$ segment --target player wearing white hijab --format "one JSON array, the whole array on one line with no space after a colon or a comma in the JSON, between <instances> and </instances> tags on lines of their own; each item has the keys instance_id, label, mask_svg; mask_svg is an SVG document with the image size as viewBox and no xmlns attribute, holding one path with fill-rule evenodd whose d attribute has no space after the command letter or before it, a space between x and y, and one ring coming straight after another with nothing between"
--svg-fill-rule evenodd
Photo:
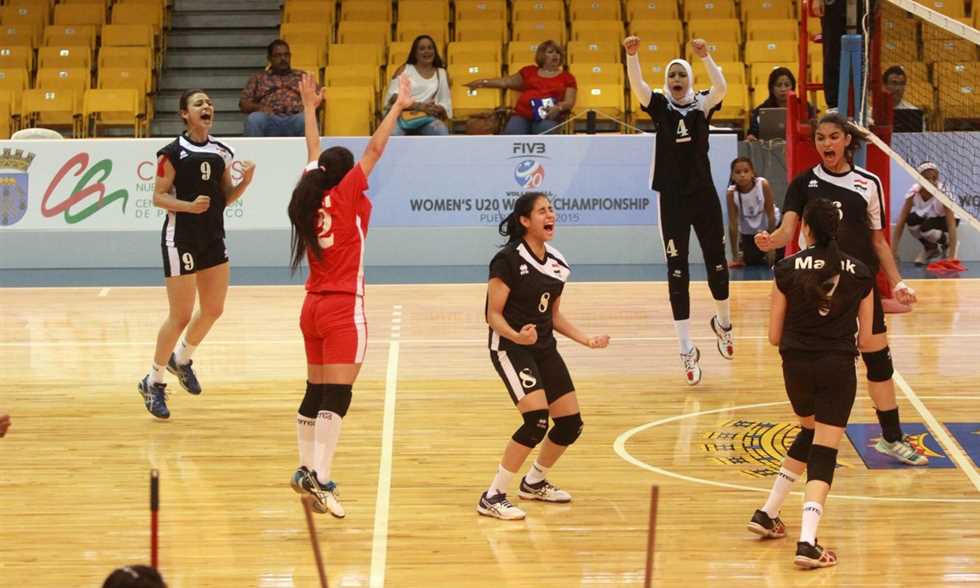
<instances>
[{"instance_id":1,"label":"player wearing white hijab","mask_svg":"<svg viewBox=\"0 0 980 588\"><path fill-rule=\"evenodd\" d=\"M716 336L719 353L726 359L733 359L734 346L729 304L729 277L724 248L724 226L721 205L713 183L708 156L709 123L713 113L719 109L727 89L724 77L708 52L707 44L702 38L691 41L692 52L704 62L711 81L711 90L695 92L692 66L684 59L674 59L666 67L663 93L654 93L643 79L637 52L640 41L636 36L624 40L630 85L643 110L649 114L657 128L652 188L659 192L660 229L667 260L670 302L687 383L694 386L701 381L700 352L693 343L689 331L690 302L689 289L689 240L692 226L697 236L704 256L710 290L716 303L716 314L709 323Z\"/></svg>"}]
</instances>

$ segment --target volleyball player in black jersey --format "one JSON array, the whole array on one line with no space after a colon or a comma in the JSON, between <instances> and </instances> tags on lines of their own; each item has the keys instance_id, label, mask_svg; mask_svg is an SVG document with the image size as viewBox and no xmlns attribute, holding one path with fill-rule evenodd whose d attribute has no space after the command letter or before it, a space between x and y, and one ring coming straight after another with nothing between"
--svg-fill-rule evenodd
<instances>
[{"instance_id":1,"label":"volleyball player in black jersey","mask_svg":"<svg viewBox=\"0 0 980 588\"><path fill-rule=\"evenodd\" d=\"M550 502L569 502L572 496L547 482L546 474L568 447L579 437L583 425L573 383L557 347L554 331L590 348L605 348L610 340L606 335L590 337L572 324L559 310L564 286L571 270L561 253L546 243L554 237L556 215L549 199L543 193L526 193L515 201L513 212L500 223L500 233L509 239L490 263L486 315L489 326L490 358L522 416L523 423L507 446L495 477L478 502L477 511L482 515L508 520L524 519L525 512L509 503L506 496L509 484L535 446L544 441L538 457L520 483L520 498ZM555 425L548 431L549 415Z\"/></svg>"},{"instance_id":2,"label":"volleyball player in black jersey","mask_svg":"<svg viewBox=\"0 0 980 588\"><path fill-rule=\"evenodd\" d=\"M653 92L643 79L638 57L639 38L632 36L624 40L630 84L644 111L648 113L656 125L656 143L652 189L659 192L660 227L667 263L670 302L687 383L694 386L701 381L700 354L689 333L690 302L689 287L689 241L692 226L700 244L707 271L709 287L716 304L716 314L709 323L717 338L717 348L724 359L733 359L734 347L729 301L729 275L724 248L725 230L720 202L712 179L708 155L710 118L719 109L727 88L724 76L711 57L704 40L696 39L691 42L692 50L705 64L712 83L710 91L694 92L691 64L681 58L671 61L665 70L665 85L663 94Z\"/></svg>"},{"instance_id":3,"label":"volleyball player in black jersey","mask_svg":"<svg viewBox=\"0 0 980 588\"><path fill-rule=\"evenodd\" d=\"M838 446L847 424L856 393L855 332L862 346L872 337L874 274L863 262L840 252L837 242L838 228L841 224L837 207L829 200L819 198L809 201L803 213L802 233L808 248L777 263L771 302L769 337L771 343L779 347L786 390L801 428L789 450L765 505L755 512L748 525L749 530L764 537L777 538L785 536L785 527L777 515L792 485L806 470L807 478L800 535L794 563L803 568L829 567L837 564L837 555L816 543L816 531L834 476Z\"/></svg>"},{"instance_id":4,"label":"volleyball player in black jersey","mask_svg":"<svg viewBox=\"0 0 980 588\"><path fill-rule=\"evenodd\" d=\"M853 164L853 155L860 146L861 133L837 113L825 114L814 127L815 146L821 158L821 163L796 177L787 188L781 227L770 235L766 230L756 235L756 243L763 252L786 245L795 233L799 217L807 203L816 198L827 198L836 204L842 215L839 237L840 249L865 263L875 275L881 268L891 283L896 300L904 304L915 303L915 292L903 282L884 232L888 227L883 200L886 196L879 178L869 171ZM868 387L882 430L882 436L874 446L877 451L909 465L925 465L929 460L914 448L902 434L892 375L893 368L880 294L875 290L873 337L861 350L867 373Z\"/></svg>"},{"instance_id":5,"label":"volleyball player in black jersey","mask_svg":"<svg viewBox=\"0 0 980 588\"><path fill-rule=\"evenodd\" d=\"M191 356L222 312L229 281L228 257L224 242L224 209L241 197L251 181L256 167L251 161L241 162L242 179L237 185L233 183L230 164L234 156L232 149L209 136L214 114L213 102L203 90L186 90L180 97L179 108L186 125L186 132L158 151L158 169L153 199L154 205L167 211L162 232L162 249L165 281L169 303L169 315L158 332L153 363L149 372L137 385L148 412L159 418L169 418L163 372L164 368L177 376L182 387L191 394L201 394L201 387L191 366ZM200 299L200 308L194 313L195 297Z\"/></svg>"}]
</instances>

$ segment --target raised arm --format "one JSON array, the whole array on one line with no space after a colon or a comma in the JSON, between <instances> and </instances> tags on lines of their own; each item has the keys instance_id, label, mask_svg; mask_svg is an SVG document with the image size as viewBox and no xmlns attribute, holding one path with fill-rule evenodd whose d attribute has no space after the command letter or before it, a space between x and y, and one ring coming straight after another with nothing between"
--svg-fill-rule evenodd
<instances>
[{"instance_id":1,"label":"raised arm","mask_svg":"<svg viewBox=\"0 0 980 588\"><path fill-rule=\"evenodd\" d=\"M410 80L406 74L402 74L399 78L399 88L396 100L372 136L361 157L359 163L365 176L369 176L375 165L382 155L391 134L401 113L413 103Z\"/></svg>"},{"instance_id":2,"label":"raised arm","mask_svg":"<svg viewBox=\"0 0 980 588\"><path fill-rule=\"evenodd\" d=\"M634 94L639 99L642 106L648 106L652 95L652 91L648 84L644 81L638 55L638 48L641 40L635 36L630 36L625 39L623 44L626 51L627 63L627 70L630 86Z\"/></svg>"},{"instance_id":3,"label":"raised arm","mask_svg":"<svg viewBox=\"0 0 980 588\"><path fill-rule=\"evenodd\" d=\"M524 89L523 77L518 73L498 78L489 78L474 80L464 85L471 89L486 88L496 88L500 89L520 91Z\"/></svg>"},{"instance_id":4,"label":"raised arm","mask_svg":"<svg viewBox=\"0 0 980 588\"><path fill-rule=\"evenodd\" d=\"M304 132L307 150L307 162L318 161L320 152L320 136L317 121L316 110L324 99L325 88L317 89L316 84L310 75L303 73L299 88L304 110Z\"/></svg>"},{"instance_id":5,"label":"raised arm","mask_svg":"<svg viewBox=\"0 0 980 588\"><path fill-rule=\"evenodd\" d=\"M727 91L727 83L721 70L716 64L708 51L707 43L702 39L695 39L691 41L692 49L695 55L700 58L705 65L711 83L711 87L705 100L703 107L706 113L723 101Z\"/></svg>"}]
</instances>

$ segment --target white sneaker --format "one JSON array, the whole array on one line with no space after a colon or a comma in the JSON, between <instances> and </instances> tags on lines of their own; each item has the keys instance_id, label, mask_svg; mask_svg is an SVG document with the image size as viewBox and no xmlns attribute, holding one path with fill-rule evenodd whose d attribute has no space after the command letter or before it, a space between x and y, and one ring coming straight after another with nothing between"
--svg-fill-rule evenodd
<instances>
[{"instance_id":1,"label":"white sneaker","mask_svg":"<svg viewBox=\"0 0 980 588\"><path fill-rule=\"evenodd\" d=\"M701 380L702 373L699 364L700 354L699 349L695 346L693 350L686 354L680 354L682 361L684 364L686 375L686 382L692 386L697 385Z\"/></svg>"},{"instance_id":2,"label":"white sneaker","mask_svg":"<svg viewBox=\"0 0 980 588\"><path fill-rule=\"evenodd\" d=\"M903 463L910 465L928 465L928 458L924 455L920 454L905 438L889 443L882 436L876 443L874 447L878 452L891 457Z\"/></svg>"},{"instance_id":3,"label":"white sneaker","mask_svg":"<svg viewBox=\"0 0 980 588\"><path fill-rule=\"evenodd\" d=\"M942 252L938 246L931 249L924 248L914 260L914 264L918 266L928 265L933 260L942 256Z\"/></svg>"},{"instance_id":4,"label":"white sneaker","mask_svg":"<svg viewBox=\"0 0 980 588\"><path fill-rule=\"evenodd\" d=\"M507 499L506 494L500 493L488 498L485 491L481 496L476 509L480 515L487 516L504 520L521 520L525 518L526 514L524 511L512 505Z\"/></svg>"},{"instance_id":5,"label":"white sneaker","mask_svg":"<svg viewBox=\"0 0 980 588\"><path fill-rule=\"evenodd\" d=\"M559 503L566 503L571 501L571 495L567 492L551 484L546 479L534 484L527 483L523 477L520 484L519 497L526 500L538 500L546 502Z\"/></svg>"},{"instance_id":6,"label":"white sneaker","mask_svg":"<svg viewBox=\"0 0 980 588\"><path fill-rule=\"evenodd\" d=\"M732 360L734 353L733 328L731 324L727 329L721 327L717 320L717 316L713 316L710 321L710 325L717 338L717 348L722 357L728 360Z\"/></svg>"}]
</instances>

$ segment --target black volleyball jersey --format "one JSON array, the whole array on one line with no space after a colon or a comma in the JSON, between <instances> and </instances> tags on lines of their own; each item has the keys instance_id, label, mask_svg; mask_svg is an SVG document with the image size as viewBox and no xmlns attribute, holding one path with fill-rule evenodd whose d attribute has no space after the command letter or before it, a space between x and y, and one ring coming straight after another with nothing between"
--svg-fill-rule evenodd
<instances>
[{"instance_id":1,"label":"black volleyball jersey","mask_svg":"<svg viewBox=\"0 0 980 588\"><path fill-rule=\"evenodd\" d=\"M187 135L182 135L158 151L157 155L166 157L177 171L170 194L182 201L192 202L200 195L210 197L210 206L206 212L199 214L167 211L162 232L162 244L169 247L178 244L189 246L204 246L224 237L224 222L225 196L222 191L221 184L225 169L232 161L234 153L230 147L209 137L204 144L195 143Z\"/></svg>"},{"instance_id":2,"label":"black volleyball jersey","mask_svg":"<svg viewBox=\"0 0 980 588\"><path fill-rule=\"evenodd\" d=\"M652 188L657 191L684 194L704 190L715 191L708 157L710 132L709 125L712 114L721 108L721 102L710 107L706 99L710 91L696 92L694 102L685 107L679 107L661 93L652 93L649 103L641 108L650 115L656 126L656 142L654 158Z\"/></svg>"},{"instance_id":3,"label":"black volleyball jersey","mask_svg":"<svg viewBox=\"0 0 980 588\"><path fill-rule=\"evenodd\" d=\"M823 313L814 305L805 303L795 286L797 276L802 272L814 271L823 267L826 262L823 248L811 247L778 262L775 267L775 282L777 287L787 298L787 308L779 348L780 352L794 351L815 352L836 352L857 354L856 338L857 328L857 319L860 302L874 288L874 275L867 265L854 257L844 254L840 257L841 269L836 286L832 289L830 309Z\"/></svg>"},{"instance_id":4,"label":"black volleyball jersey","mask_svg":"<svg viewBox=\"0 0 980 588\"><path fill-rule=\"evenodd\" d=\"M858 166L843 174L837 174L827 171L821 164L813 168L797 176L788 186L784 206L784 212L794 212L801 216L806 205L811 199L824 198L834 202L842 214L837 236L839 246L842 251L858 259L868 266L873 273L877 273L879 265L878 257L872 243L872 230L883 230L886 224L883 201L884 193L880 179L874 174Z\"/></svg>"},{"instance_id":5,"label":"black volleyball jersey","mask_svg":"<svg viewBox=\"0 0 980 588\"><path fill-rule=\"evenodd\" d=\"M545 259L538 259L524 241L517 244L504 246L494 257L489 265L489 278L499 278L509 287L510 292L502 313L509 326L519 332L525 324L535 324L537 331L537 342L531 346L521 346L489 329L489 349L497 351L521 347L537 349L546 349L554 346L552 303L561 295L571 270L567 262L558 250L546 244Z\"/></svg>"}]
</instances>

